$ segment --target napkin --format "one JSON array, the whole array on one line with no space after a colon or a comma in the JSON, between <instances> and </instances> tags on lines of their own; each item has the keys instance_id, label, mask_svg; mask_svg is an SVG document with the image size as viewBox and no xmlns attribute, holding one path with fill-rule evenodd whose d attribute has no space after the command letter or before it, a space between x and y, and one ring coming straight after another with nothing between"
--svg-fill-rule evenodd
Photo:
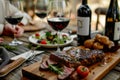
<instances>
[{"instance_id":1,"label":"napkin","mask_svg":"<svg viewBox=\"0 0 120 80\"><path fill-rule=\"evenodd\" d=\"M8 52L4 47L0 47L0 60L1 58L0 65L0 69L3 68L7 63L8 65L8 63L10 59L10 58L8 54Z\"/></svg>"}]
</instances>

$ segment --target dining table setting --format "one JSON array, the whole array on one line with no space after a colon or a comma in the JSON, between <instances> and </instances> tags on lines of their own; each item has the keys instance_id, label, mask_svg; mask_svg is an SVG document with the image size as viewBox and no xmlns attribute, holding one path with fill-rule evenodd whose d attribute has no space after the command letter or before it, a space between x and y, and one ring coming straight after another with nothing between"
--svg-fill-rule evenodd
<instances>
[{"instance_id":1,"label":"dining table setting","mask_svg":"<svg viewBox=\"0 0 120 80\"><path fill-rule=\"evenodd\" d=\"M39 43L38 38L43 36L44 37L45 37L44 33L45 34L49 32L51 34L55 32L51 29L49 29L50 25L49 27L48 23L44 22L44 23L46 26L45 27L41 27L41 22L39 26L39 27L33 24L29 24L25 26L22 27L26 30L22 36L18 38L18 40L23 42L24 43L16 46L9 46L8 43L12 41L13 37L9 36L2 36L4 39L4 43L0 44L0 45L4 50L1 51L8 54L5 55L8 55L7 60L8 60L7 62L0 71L0 79L3 80L34 80L34 78L39 80L44 79L44 78L41 78L41 75L43 75L47 76L47 78L45 77L45 79L50 80L57 80L57 78L54 72L55 71L48 71L46 72L39 69L41 64L41 62L47 55L47 57L56 52L57 45L55 44L53 45L52 43L50 44ZM119 61L120 63L120 50L118 49L114 52L109 52L111 51L106 52L109 59L106 64L102 66L101 63L102 62L98 62L89 66L86 67L88 67L90 71L88 76L84 79L87 80L100 80L98 79L107 80L112 80L114 79L117 80L119 78L120 66ZM78 27L74 25L71 25L72 21L71 21L67 28L66 28L62 31L62 35L63 35L67 36L68 40L69 41L59 46L62 52L69 50L68 51L72 48L73 48L73 50L77 48L81 49L80 46L77 46L77 38L76 31L78 30L73 29L73 27L76 28ZM70 77L71 80L79 80L78 76L77 78L76 75L78 73L74 72L71 76L72 76L72 78ZM96 34L100 34L102 33L98 31L94 31L93 33L92 31L92 38L94 38ZM31 27L30 30L24 28L25 27L29 27L27 26ZM115 78L114 76L117 76L116 79ZM74 20L73 22L75 22ZM75 51L77 51L76 49ZM61 52L60 54L62 54ZM75 69L74 71L76 71ZM38 29L35 29L36 28ZM50 31L51 30L53 31Z\"/></svg>"}]
</instances>

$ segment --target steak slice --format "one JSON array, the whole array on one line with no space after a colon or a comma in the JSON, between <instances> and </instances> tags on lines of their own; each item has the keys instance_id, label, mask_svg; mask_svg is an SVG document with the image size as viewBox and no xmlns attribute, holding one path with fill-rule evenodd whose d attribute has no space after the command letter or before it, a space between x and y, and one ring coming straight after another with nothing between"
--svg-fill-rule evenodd
<instances>
[{"instance_id":1,"label":"steak slice","mask_svg":"<svg viewBox=\"0 0 120 80\"><path fill-rule=\"evenodd\" d=\"M50 55L50 59L59 63L60 64L64 65L68 67L76 67L80 65L81 63L74 58L71 57L67 55L68 54L63 52L59 53L58 52L56 53L51 53Z\"/></svg>"},{"instance_id":2,"label":"steak slice","mask_svg":"<svg viewBox=\"0 0 120 80\"><path fill-rule=\"evenodd\" d=\"M49 67L49 65L53 64L57 64L57 62L50 60L52 59L47 58L47 59L42 60L40 67L42 69L48 69Z\"/></svg>"},{"instance_id":3,"label":"steak slice","mask_svg":"<svg viewBox=\"0 0 120 80\"><path fill-rule=\"evenodd\" d=\"M50 55L50 59L54 61L59 62L61 64L63 64L67 66L68 67L75 67L75 68L79 66L80 65L89 66L97 62L100 62L104 57L105 56L102 50L87 50L76 48L77 49L72 49L68 51L59 53L57 52L58 53L53 53Z\"/></svg>"},{"instance_id":4,"label":"steak slice","mask_svg":"<svg viewBox=\"0 0 120 80\"><path fill-rule=\"evenodd\" d=\"M70 68L65 66L63 66L63 73L58 75L58 79L62 80L65 79L70 76L70 73L71 75L74 70L74 68Z\"/></svg>"}]
</instances>

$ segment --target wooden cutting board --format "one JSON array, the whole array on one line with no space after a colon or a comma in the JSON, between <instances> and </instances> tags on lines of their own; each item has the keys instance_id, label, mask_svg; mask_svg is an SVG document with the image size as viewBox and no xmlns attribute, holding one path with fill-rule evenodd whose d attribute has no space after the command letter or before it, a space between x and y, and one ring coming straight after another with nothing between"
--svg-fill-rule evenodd
<instances>
[{"instance_id":1,"label":"wooden cutting board","mask_svg":"<svg viewBox=\"0 0 120 80\"><path fill-rule=\"evenodd\" d=\"M100 63L95 64L89 67L90 71L90 73L86 78L85 80L100 80L114 67L120 62L120 50L119 50L115 53L109 53L108 57L109 56L111 56L111 58L109 62L105 65L104 66L100 66ZM43 71L39 69L40 63L41 62L37 62L35 63L23 68L22 70L23 76L23 80L32 80L30 79L34 80L32 79L41 80L42 78L42 77L46 79L47 80L57 80L57 75L55 73L48 71ZM77 76L76 72L72 75L70 76L77 79L75 80L79 80Z\"/></svg>"}]
</instances>

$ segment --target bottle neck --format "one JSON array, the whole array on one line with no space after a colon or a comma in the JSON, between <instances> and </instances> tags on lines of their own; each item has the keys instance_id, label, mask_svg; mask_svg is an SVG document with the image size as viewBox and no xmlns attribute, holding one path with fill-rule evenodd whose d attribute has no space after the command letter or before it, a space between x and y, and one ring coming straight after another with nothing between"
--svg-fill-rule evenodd
<instances>
[{"instance_id":1,"label":"bottle neck","mask_svg":"<svg viewBox=\"0 0 120 80\"><path fill-rule=\"evenodd\" d=\"M110 2L110 6L108 7L118 7L118 3L117 0L111 0Z\"/></svg>"},{"instance_id":2,"label":"bottle neck","mask_svg":"<svg viewBox=\"0 0 120 80\"><path fill-rule=\"evenodd\" d=\"M87 4L87 0L82 0L82 4L84 5Z\"/></svg>"}]
</instances>

